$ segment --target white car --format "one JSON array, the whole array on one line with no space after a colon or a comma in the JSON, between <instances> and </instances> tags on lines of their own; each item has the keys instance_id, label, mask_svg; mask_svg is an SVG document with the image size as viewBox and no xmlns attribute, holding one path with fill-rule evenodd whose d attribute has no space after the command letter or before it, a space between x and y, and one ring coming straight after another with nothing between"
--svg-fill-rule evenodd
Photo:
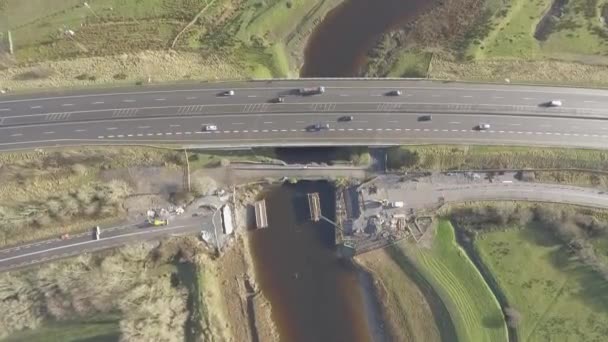
<instances>
[{"instance_id":1,"label":"white car","mask_svg":"<svg viewBox=\"0 0 608 342\"><path fill-rule=\"evenodd\" d=\"M223 95L226 96L233 96L235 95L235 91L233 90L228 90L224 92Z\"/></svg>"},{"instance_id":2,"label":"white car","mask_svg":"<svg viewBox=\"0 0 608 342\"><path fill-rule=\"evenodd\" d=\"M208 124L203 126L203 131L209 131L209 132L213 131L217 131L218 129L219 128L215 125L211 124Z\"/></svg>"},{"instance_id":3,"label":"white car","mask_svg":"<svg viewBox=\"0 0 608 342\"><path fill-rule=\"evenodd\" d=\"M490 124L485 123L481 123L478 125L478 129L481 130L487 130L491 128Z\"/></svg>"},{"instance_id":4,"label":"white car","mask_svg":"<svg viewBox=\"0 0 608 342\"><path fill-rule=\"evenodd\" d=\"M553 107L561 107L562 105L562 101L560 100L551 100L548 104L548 106Z\"/></svg>"}]
</instances>

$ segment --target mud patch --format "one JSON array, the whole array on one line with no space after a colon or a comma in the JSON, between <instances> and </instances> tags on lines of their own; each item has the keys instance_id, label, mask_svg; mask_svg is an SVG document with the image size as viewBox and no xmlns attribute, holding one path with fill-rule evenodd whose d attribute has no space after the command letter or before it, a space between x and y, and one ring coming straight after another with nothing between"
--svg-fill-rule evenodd
<instances>
[{"instance_id":1,"label":"mud patch","mask_svg":"<svg viewBox=\"0 0 608 342\"><path fill-rule=\"evenodd\" d=\"M545 41L548 39L552 32L554 32L558 24L564 13L564 7L568 4L569 0L554 0L553 4L545 14L537 25L535 30L534 37L539 41Z\"/></svg>"}]
</instances>

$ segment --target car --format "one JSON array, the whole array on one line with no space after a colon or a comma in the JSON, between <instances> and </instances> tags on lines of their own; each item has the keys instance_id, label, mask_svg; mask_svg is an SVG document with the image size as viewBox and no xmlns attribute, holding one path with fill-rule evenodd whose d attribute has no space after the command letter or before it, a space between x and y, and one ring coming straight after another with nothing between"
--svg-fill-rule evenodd
<instances>
[{"instance_id":1,"label":"car","mask_svg":"<svg viewBox=\"0 0 608 342\"><path fill-rule=\"evenodd\" d=\"M317 131L326 130L330 127L328 123L318 123L308 127L308 130L311 131Z\"/></svg>"},{"instance_id":2,"label":"car","mask_svg":"<svg viewBox=\"0 0 608 342\"><path fill-rule=\"evenodd\" d=\"M275 103L284 103L285 99L283 96L279 96L279 97L273 99L272 102Z\"/></svg>"},{"instance_id":3,"label":"car","mask_svg":"<svg viewBox=\"0 0 608 342\"><path fill-rule=\"evenodd\" d=\"M401 96L402 94L403 93L399 90L395 90L388 92L387 95L390 96Z\"/></svg>"},{"instance_id":4,"label":"car","mask_svg":"<svg viewBox=\"0 0 608 342\"><path fill-rule=\"evenodd\" d=\"M152 219L148 219L148 224L154 226L165 226L169 224L169 220L168 219L164 219L154 218Z\"/></svg>"},{"instance_id":5,"label":"car","mask_svg":"<svg viewBox=\"0 0 608 342\"><path fill-rule=\"evenodd\" d=\"M561 107L562 105L562 101L560 100L552 100L547 103L547 106L552 107Z\"/></svg>"},{"instance_id":6,"label":"car","mask_svg":"<svg viewBox=\"0 0 608 342\"><path fill-rule=\"evenodd\" d=\"M233 90L228 90L224 92L223 95L226 96L233 96L235 95L235 91Z\"/></svg>"},{"instance_id":7,"label":"car","mask_svg":"<svg viewBox=\"0 0 608 342\"><path fill-rule=\"evenodd\" d=\"M349 116L343 116L338 119L339 122L349 122L354 120L354 117L351 115L347 115Z\"/></svg>"},{"instance_id":8,"label":"car","mask_svg":"<svg viewBox=\"0 0 608 342\"><path fill-rule=\"evenodd\" d=\"M219 130L218 129L218 127L216 125L212 124L205 124L207 125L203 125L202 130L205 131L210 132Z\"/></svg>"},{"instance_id":9,"label":"car","mask_svg":"<svg viewBox=\"0 0 608 342\"><path fill-rule=\"evenodd\" d=\"M432 121L432 117L433 116L429 115L418 116L418 121Z\"/></svg>"},{"instance_id":10,"label":"car","mask_svg":"<svg viewBox=\"0 0 608 342\"><path fill-rule=\"evenodd\" d=\"M487 130L491 128L490 124L486 123L480 123L477 128L480 130Z\"/></svg>"},{"instance_id":11,"label":"car","mask_svg":"<svg viewBox=\"0 0 608 342\"><path fill-rule=\"evenodd\" d=\"M101 233L100 228L101 227L97 226L94 229L93 235L94 239L95 240L99 240L100 238Z\"/></svg>"}]
</instances>

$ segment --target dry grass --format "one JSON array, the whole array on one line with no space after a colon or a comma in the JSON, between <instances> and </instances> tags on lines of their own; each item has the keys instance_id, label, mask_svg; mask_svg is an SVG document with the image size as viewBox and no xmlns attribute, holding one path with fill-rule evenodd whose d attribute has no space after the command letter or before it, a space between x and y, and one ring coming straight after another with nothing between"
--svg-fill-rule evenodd
<instances>
[{"instance_id":1,"label":"dry grass","mask_svg":"<svg viewBox=\"0 0 608 342\"><path fill-rule=\"evenodd\" d=\"M147 244L139 244L96 255L86 255L22 271L0 274L0 297L3 301L3 309L0 313L0 336L5 337L12 333L25 329L34 329L56 321L71 320L95 315L119 312L121 317L120 328L122 340L137 341L179 341L184 339L184 324L188 314L186 307L187 289L177 279L181 279L173 263L175 255L194 255L201 252L198 243L173 242L169 241L166 248L164 243L157 247ZM173 248L172 244L179 244L180 248Z\"/></svg>"},{"instance_id":2,"label":"dry grass","mask_svg":"<svg viewBox=\"0 0 608 342\"><path fill-rule=\"evenodd\" d=\"M152 82L180 81L193 79L201 80L237 79L246 77L238 62L228 55L208 55L204 57L200 54L188 52L156 51L141 51L143 52L102 57L86 57L68 60L49 62L40 62L33 66L18 67L0 70L0 84L10 89L24 89L58 87L86 86L111 83L124 83L133 84L137 82L147 83L149 78ZM45 78L18 80L19 76L39 68L50 70L50 75ZM94 76L94 81L88 78L80 80L76 77L84 74Z\"/></svg>"},{"instance_id":3,"label":"dry grass","mask_svg":"<svg viewBox=\"0 0 608 342\"><path fill-rule=\"evenodd\" d=\"M444 145L430 145L426 146L405 146L389 150L389 164L392 168L433 170L468 169L510 169L543 168L577 168L603 171L608 170L608 152L600 150L549 148L508 147L502 146L466 146Z\"/></svg>"},{"instance_id":4,"label":"dry grass","mask_svg":"<svg viewBox=\"0 0 608 342\"><path fill-rule=\"evenodd\" d=\"M563 84L604 87L608 86L608 68L604 65L586 64L574 62L550 60L532 60L501 58L484 59L465 63L457 62L447 58L437 55L433 58L428 77L436 79L481 81L504 82L506 78L515 83L532 83Z\"/></svg>"}]
</instances>

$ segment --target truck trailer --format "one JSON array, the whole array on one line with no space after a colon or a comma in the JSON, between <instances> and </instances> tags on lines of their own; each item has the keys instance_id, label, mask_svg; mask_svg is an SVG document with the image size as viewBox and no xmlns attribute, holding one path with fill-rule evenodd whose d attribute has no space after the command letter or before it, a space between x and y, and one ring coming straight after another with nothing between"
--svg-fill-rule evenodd
<instances>
[{"instance_id":1,"label":"truck trailer","mask_svg":"<svg viewBox=\"0 0 608 342\"><path fill-rule=\"evenodd\" d=\"M313 87L301 88L297 91L301 95L313 95L322 94L326 91L325 90L324 86L320 86L318 87Z\"/></svg>"}]
</instances>

